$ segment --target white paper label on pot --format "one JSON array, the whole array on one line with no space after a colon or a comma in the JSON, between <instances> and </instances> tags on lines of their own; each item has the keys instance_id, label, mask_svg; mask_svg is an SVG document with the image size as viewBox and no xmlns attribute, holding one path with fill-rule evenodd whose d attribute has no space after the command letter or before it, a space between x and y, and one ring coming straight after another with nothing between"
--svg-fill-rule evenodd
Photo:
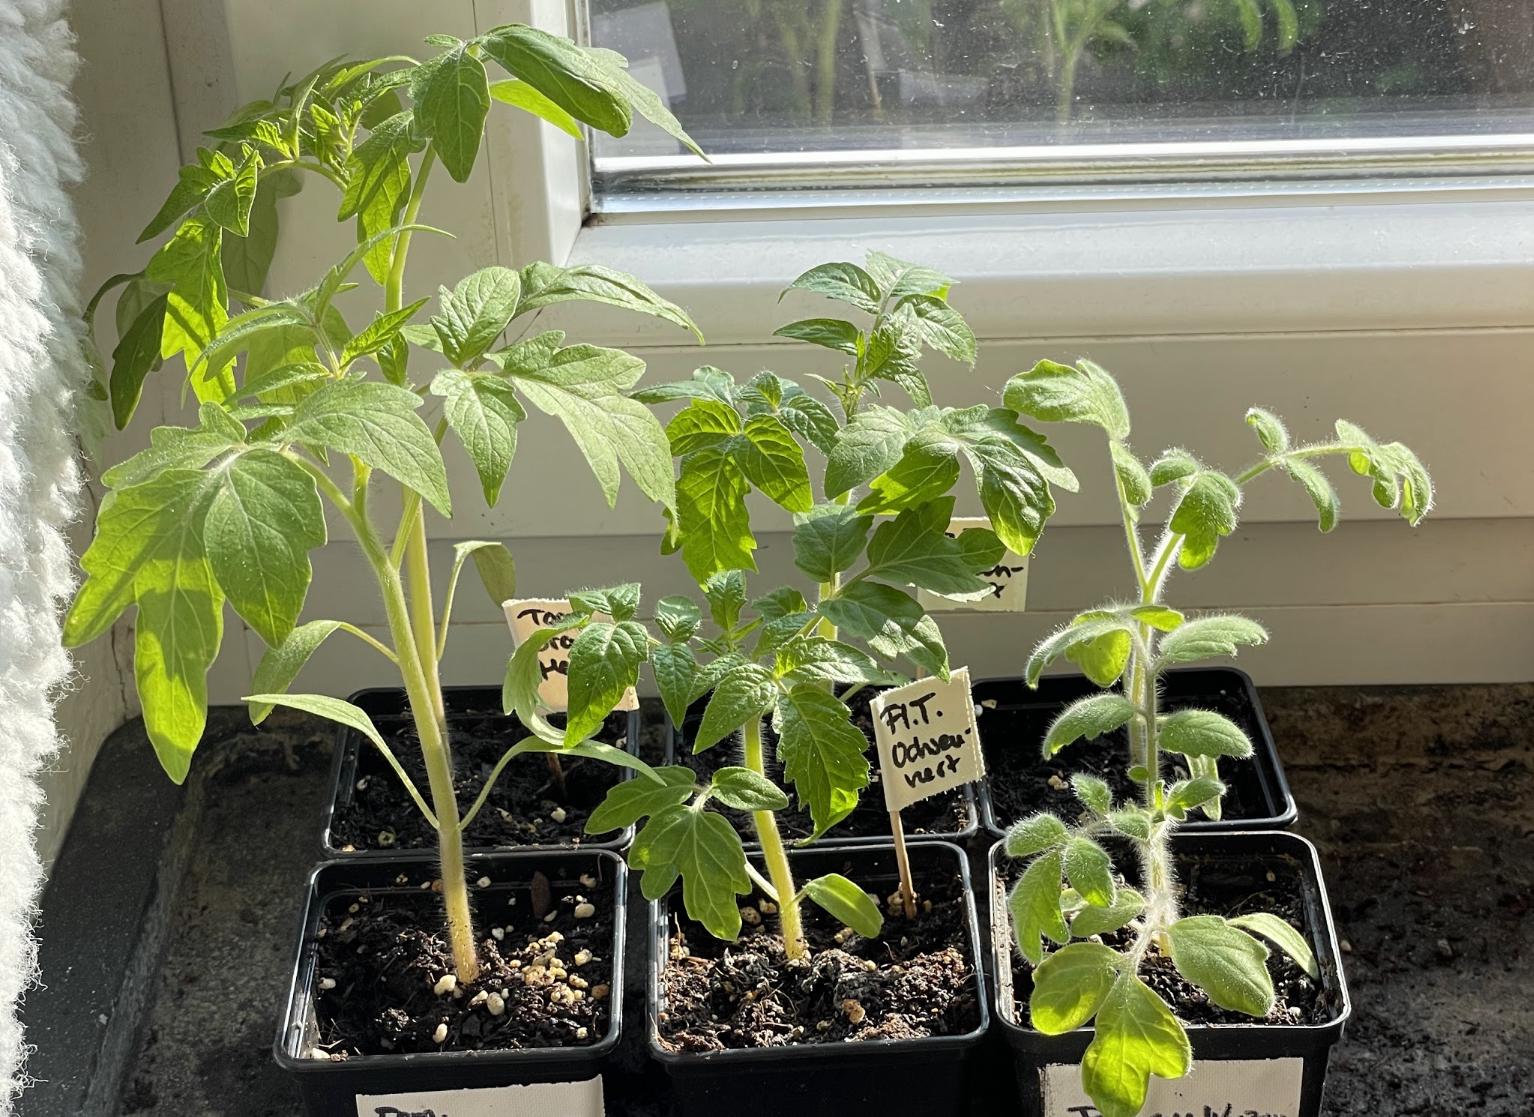
<instances>
[{"instance_id":1,"label":"white paper label on pot","mask_svg":"<svg viewBox=\"0 0 1534 1117\"><path fill-rule=\"evenodd\" d=\"M891 812L983 777L984 770L967 666L953 670L947 683L931 677L876 695L869 705L875 729L881 780L887 807Z\"/></svg>"},{"instance_id":2,"label":"white paper label on pot","mask_svg":"<svg viewBox=\"0 0 1534 1117\"><path fill-rule=\"evenodd\" d=\"M1175 1081L1152 1076L1141 1117L1298 1117L1305 1060L1296 1057L1267 1060L1205 1060L1196 1062L1190 1074ZM1101 1117L1081 1086L1080 1065L1048 1065L1040 1072L1044 1117Z\"/></svg>"},{"instance_id":3,"label":"white paper label on pot","mask_svg":"<svg viewBox=\"0 0 1534 1117\"><path fill-rule=\"evenodd\" d=\"M943 597L924 590L917 591L920 602L927 611L986 611L1025 612L1029 559L1008 550L994 567L979 573L979 577L991 585L992 593L980 600L966 601ZM991 522L985 517L956 517L951 520L947 534L953 537L970 528L991 528Z\"/></svg>"},{"instance_id":4,"label":"white paper label on pot","mask_svg":"<svg viewBox=\"0 0 1534 1117\"><path fill-rule=\"evenodd\" d=\"M561 712L568 709L569 652L577 637L575 630L555 635L538 656L542 679L539 688L539 701L551 711ZM562 599L519 599L503 602L503 610L517 647L534 632L567 617L570 612L569 601ZM638 708L636 689L629 687L615 710L633 710ZM611 622L611 617L605 614L592 614L596 621Z\"/></svg>"},{"instance_id":5,"label":"white paper label on pot","mask_svg":"<svg viewBox=\"0 0 1534 1117\"><path fill-rule=\"evenodd\" d=\"M430 1091L383 1095L356 1095L357 1117L604 1117L602 1079L598 1077L584 1082L550 1083L469 1089Z\"/></svg>"}]
</instances>

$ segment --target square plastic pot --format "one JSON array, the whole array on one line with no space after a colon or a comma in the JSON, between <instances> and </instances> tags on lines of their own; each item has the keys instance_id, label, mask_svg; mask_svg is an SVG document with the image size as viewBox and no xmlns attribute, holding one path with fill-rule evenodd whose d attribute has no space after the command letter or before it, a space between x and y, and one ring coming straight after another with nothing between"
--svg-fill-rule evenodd
<instances>
[{"instance_id":1,"label":"square plastic pot","mask_svg":"<svg viewBox=\"0 0 1534 1117\"><path fill-rule=\"evenodd\" d=\"M978 1016L977 1026L965 1035L801 1045L701 1053L677 1052L660 1043L658 1013L666 1009L665 971L668 954L671 897L651 904L648 1020L650 1053L670 1074L676 1117L717 1117L770 1098L772 1110L799 1117L847 1117L851 1114L919 1113L924 1117L957 1117L965 1112L971 1069L989 1027L979 929L967 860L962 850L946 842L929 842L908 848L918 891L923 878L937 872L958 872L963 885ZM797 879L842 870L867 891L885 896L899 887L892 844L809 848L789 853Z\"/></svg>"},{"instance_id":2,"label":"square plastic pot","mask_svg":"<svg viewBox=\"0 0 1534 1117\"><path fill-rule=\"evenodd\" d=\"M364 892L418 894L422 883L440 875L435 857L421 854L397 855L389 862L373 858L326 862L316 867L309 879L290 982L274 1045L277 1065L295 1081L307 1117L339 1117L356 1113L357 1096L586 1081L603 1074L618 1044L623 1024L624 957L628 871L623 859L609 850L539 850L472 855L466 860L469 878L490 877L491 885L473 892L488 895L527 885L534 872L577 879L582 872L598 875L610 889L614 904L614 933L609 1017L604 1034L586 1046L492 1051L436 1052L359 1056L337 1061L313 1058L318 1032L314 1000L317 932L323 911L332 898Z\"/></svg>"},{"instance_id":3,"label":"square plastic pot","mask_svg":"<svg viewBox=\"0 0 1534 1117\"><path fill-rule=\"evenodd\" d=\"M344 849L333 839L333 828L339 814L352 803L355 794L359 759L363 751L373 747L357 730L337 725L331 777L321 817L321 848L324 859L345 860L388 860L423 851L394 849ZM403 688L365 688L352 694L347 700L363 709L376 722L410 717L408 702ZM451 686L443 690L449 721L466 710L501 709L501 688L484 686ZM579 845L548 845L486 846L465 842L466 852L578 849L621 850L631 842L635 829L631 826L601 840L581 840ZM627 712L628 721L624 749L637 756L641 727L640 712L636 710ZM615 769L621 781L634 777L633 769ZM416 807L406 799L402 801L402 810L414 812ZM392 772L383 778L398 779Z\"/></svg>"},{"instance_id":4,"label":"square plastic pot","mask_svg":"<svg viewBox=\"0 0 1534 1117\"><path fill-rule=\"evenodd\" d=\"M964 785L960 790L965 803L969 824L961 829L947 833L921 832L906 832L905 839L907 843L948 842L967 845L979 834L983 815L979 800L972 785ZM684 735L667 714L665 724L665 764L679 764L677 757L683 754L685 743ZM875 835L847 836L835 830L829 839L839 847L879 846L889 844L893 839L888 832ZM761 847L749 831L741 834L747 851L755 851ZM701 715L701 705L695 702L692 713L686 720L695 726ZM881 789L872 788L864 790L864 795L873 795L882 806L883 800ZM870 741L870 754L875 746Z\"/></svg>"},{"instance_id":5,"label":"square plastic pot","mask_svg":"<svg viewBox=\"0 0 1534 1117\"><path fill-rule=\"evenodd\" d=\"M1288 829L1299 816L1254 684L1246 673L1232 667L1171 669L1162 675L1164 708L1203 707L1221 712L1243 727L1254 744L1253 757L1242 761L1221 759L1221 778L1251 804L1240 816L1211 821L1198 816L1181 825L1183 832L1223 832ZM991 836L1000 838L1015 819L999 818L990 782L996 766L990 761L998 749L1021 749L1031 760L1039 757L1045 729L1065 705L1102 690L1081 674L1042 677L1037 690L1030 689L1022 677L991 678L974 683L972 691L976 704L995 702L995 707L982 707L979 725L988 774L977 790L983 825ZM993 712L1016 712L1038 729L1026 739L999 739L986 725Z\"/></svg>"},{"instance_id":6,"label":"square plastic pot","mask_svg":"<svg viewBox=\"0 0 1534 1117\"><path fill-rule=\"evenodd\" d=\"M1299 1108L1291 1117L1320 1117L1324 1083L1331 1048L1340 1041L1352 1008L1341 967L1337 937L1314 845L1298 835L1280 832L1179 833L1173 837L1174 856L1180 859L1196 857L1218 861L1224 869L1250 874L1254 891L1264 887L1268 872L1276 868L1298 876L1306 925L1303 931L1320 968L1321 996L1334 1012L1326 1023L1311 1025L1187 1025L1196 1069L1207 1063L1300 1060ZM1015 1072L1022 1113L1030 1117L1078 1117L1074 1111L1044 1108L1044 1071L1051 1066L1078 1067L1095 1033L1089 1026L1061 1036L1044 1036L1020 1020L1015 1001L1026 1000L1032 982L1026 972L1013 968L1016 957L1000 867L1005 855L1001 841L990 850L989 888L991 924L993 1015ZM1276 1104L1258 1107L1259 1112L1292 1114L1289 1108ZM1242 1067L1239 1071L1248 1078L1254 1068Z\"/></svg>"}]
</instances>

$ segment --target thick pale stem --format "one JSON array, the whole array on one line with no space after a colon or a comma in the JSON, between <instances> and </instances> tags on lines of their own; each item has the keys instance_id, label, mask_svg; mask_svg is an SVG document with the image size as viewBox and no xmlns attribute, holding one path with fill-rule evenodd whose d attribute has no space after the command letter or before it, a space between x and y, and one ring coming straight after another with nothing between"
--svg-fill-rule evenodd
<instances>
[{"instance_id":1,"label":"thick pale stem","mask_svg":"<svg viewBox=\"0 0 1534 1117\"><path fill-rule=\"evenodd\" d=\"M435 636L435 614L433 604L424 520L425 516L424 506L418 503L406 543L405 564L412 627L418 659L427 678L428 692L431 698L431 711L441 727L444 743L446 738L445 706L440 684Z\"/></svg>"},{"instance_id":2,"label":"thick pale stem","mask_svg":"<svg viewBox=\"0 0 1534 1117\"><path fill-rule=\"evenodd\" d=\"M795 884L773 811L753 811L753 820L770 879L778 895L779 916L787 955L790 959L803 958L805 951ZM762 777L766 777L760 718L753 718L746 723L743 733L745 766Z\"/></svg>"},{"instance_id":3,"label":"thick pale stem","mask_svg":"<svg viewBox=\"0 0 1534 1117\"><path fill-rule=\"evenodd\" d=\"M403 304L403 281L405 266L412 235L411 231L403 231L397 235L392 261L385 285L386 311L398 310ZM400 223L404 225L416 224L430 171L435 161L435 151L428 145L417 170L414 184Z\"/></svg>"}]
</instances>

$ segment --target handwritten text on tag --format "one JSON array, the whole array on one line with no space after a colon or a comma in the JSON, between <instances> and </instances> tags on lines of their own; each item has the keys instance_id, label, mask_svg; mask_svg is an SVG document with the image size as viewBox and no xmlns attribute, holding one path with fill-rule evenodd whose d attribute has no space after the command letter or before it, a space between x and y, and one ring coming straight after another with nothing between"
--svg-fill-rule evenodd
<instances>
[{"instance_id":1,"label":"handwritten text on tag","mask_svg":"<svg viewBox=\"0 0 1534 1117\"><path fill-rule=\"evenodd\" d=\"M555 634L538 656L541 675L539 701L552 712L568 710L569 653L579 635L576 630ZM503 609L515 643L518 647L536 630L553 624L570 614L569 601L562 599L522 599L503 602ZM630 710L638 708L637 694L631 686L615 709ZM604 614L594 614L594 620L611 621L610 617Z\"/></svg>"},{"instance_id":2,"label":"handwritten text on tag","mask_svg":"<svg viewBox=\"0 0 1534 1117\"><path fill-rule=\"evenodd\" d=\"M357 1117L602 1117L604 1109L602 1079L598 1077L582 1082L533 1084L529 1085L417 1092L401 1094L356 1096Z\"/></svg>"},{"instance_id":3,"label":"handwritten text on tag","mask_svg":"<svg viewBox=\"0 0 1534 1117\"><path fill-rule=\"evenodd\" d=\"M943 597L921 589L918 594L920 602L929 612L954 610L1020 612L1025 612L1029 559L1008 550L994 567L979 573L979 577L991 585L992 593L978 600L964 601ZM956 517L951 520L947 534L957 536L960 532L973 528L990 528L990 521L983 517Z\"/></svg>"},{"instance_id":4,"label":"handwritten text on tag","mask_svg":"<svg viewBox=\"0 0 1534 1117\"><path fill-rule=\"evenodd\" d=\"M929 678L878 694L870 703L886 804L890 812L983 777L984 771L967 667L954 670L947 683Z\"/></svg>"},{"instance_id":5,"label":"handwritten text on tag","mask_svg":"<svg viewBox=\"0 0 1534 1117\"><path fill-rule=\"evenodd\" d=\"M1263 1060L1198 1060L1190 1074L1180 1079L1164 1079L1152 1076L1142 1117L1249 1117L1298 1117L1304 1062L1300 1057ZM1075 1065L1049 1065L1040 1072L1043 1097L1043 1117L1101 1117L1080 1085L1081 1068Z\"/></svg>"}]
</instances>

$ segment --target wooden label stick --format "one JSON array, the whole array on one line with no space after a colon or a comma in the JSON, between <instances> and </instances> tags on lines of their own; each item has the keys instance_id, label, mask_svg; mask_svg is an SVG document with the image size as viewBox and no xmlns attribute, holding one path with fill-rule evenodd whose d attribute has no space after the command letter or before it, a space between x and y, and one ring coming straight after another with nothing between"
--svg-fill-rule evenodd
<instances>
[{"instance_id":1,"label":"wooden label stick","mask_svg":"<svg viewBox=\"0 0 1534 1117\"><path fill-rule=\"evenodd\" d=\"M900 895L905 917L909 920L915 920L917 897L906 847L902 821L900 812L896 810L890 812L891 825L900 877Z\"/></svg>"}]
</instances>

